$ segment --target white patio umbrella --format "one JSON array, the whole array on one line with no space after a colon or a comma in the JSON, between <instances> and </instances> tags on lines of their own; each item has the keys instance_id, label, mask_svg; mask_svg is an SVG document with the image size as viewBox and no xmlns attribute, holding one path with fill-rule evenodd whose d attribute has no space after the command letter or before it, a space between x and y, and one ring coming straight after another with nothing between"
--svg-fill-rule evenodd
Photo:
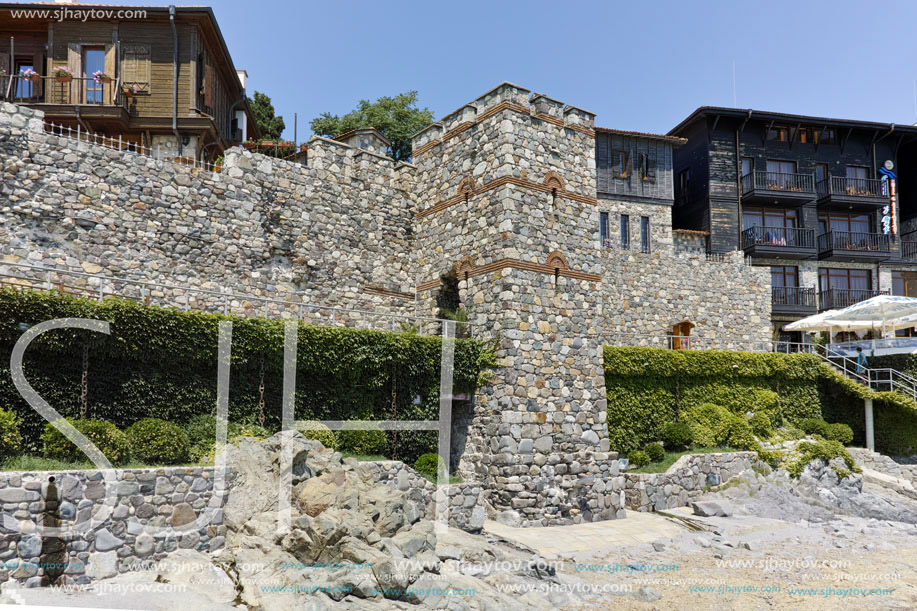
<instances>
[{"instance_id":1,"label":"white patio umbrella","mask_svg":"<svg viewBox=\"0 0 917 611\"><path fill-rule=\"evenodd\" d=\"M839 310L828 312L822 323L841 330L880 329L884 332L917 326L917 298L898 296L880 295Z\"/></svg>"},{"instance_id":2,"label":"white patio umbrella","mask_svg":"<svg viewBox=\"0 0 917 611\"><path fill-rule=\"evenodd\" d=\"M812 332L823 331L830 331L832 326L825 322L827 317L840 311L841 310L829 310L824 312L806 317L788 324L783 327L785 331L808 331Z\"/></svg>"}]
</instances>

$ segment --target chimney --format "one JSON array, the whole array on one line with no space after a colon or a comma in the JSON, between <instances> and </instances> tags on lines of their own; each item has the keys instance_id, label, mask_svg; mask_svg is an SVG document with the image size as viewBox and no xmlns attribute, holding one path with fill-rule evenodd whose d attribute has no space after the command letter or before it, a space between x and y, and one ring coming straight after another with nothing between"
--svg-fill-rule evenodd
<instances>
[{"instance_id":1,"label":"chimney","mask_svg":"<svg viewBox=\"0 0 917 611\"><path fill-rule=\"evenodd\" d=\"M236 72L242 88L243 90L246 89L246 83L248 75L246 70L241 69L237 69Z\"/></svg>"}]
</instances>

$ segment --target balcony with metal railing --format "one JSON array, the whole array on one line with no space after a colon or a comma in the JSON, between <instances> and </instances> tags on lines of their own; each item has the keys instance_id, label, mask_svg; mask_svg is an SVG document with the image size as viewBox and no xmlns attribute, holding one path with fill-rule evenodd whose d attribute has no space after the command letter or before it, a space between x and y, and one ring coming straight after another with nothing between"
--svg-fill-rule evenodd
<instances>
[{"instance_id":1,"label":"balcony with metal railing","mask_svg":"<svg viewBox=\"0 0 917 611\"><path fill-rule=\"evenodd\" d=\"M813 314L817 311L816 296L816 292L814 287L781 287L777 286L772 288L772 312L779 314L793 314L806 315Z\"/></svg>"},{"instance_id":2,"label":"balcony with metal railing","mask_svg":"<svg viewBox=\"0 0 917 611\"><path fill-rule=\"evenodd\" d=\"M892 247L890 235L877 233L832 231L817 236L818 259L825 260L857 262L878 262L890 258L892 253Z\"/></svg>"},{"instance_id":3,"label":"balcony with metal railing","mask_svg":"<svg viewBox=\"0 0 917 611\"><path fill-rule=\"evenodd\" d=\"M814 200L816 195L814 174L785 173L762 171L755 171L741 176L742 197L743 202L750 203L798 206Z\"/></svg>"},{"instance_id":4,"label":"balcony with metal railing","mask_svg":"<svg viewBox=\"0 0 917 611\"><path fill-rule=\"evenodd\" d=\"M888 290L881 291L870 289L849 289L829 288L819 292L818 309L820 311L835 309L844 308L879 295L885 295L890 294Z\"/></svg>"},{"instance_id":5,"label":"balcony with metal railing","mask_svg":"<svg viewBox=\"0 0 917 611\"><path fill-rule=\"evenodd\" d=\"M136 87L124 87L117 80L70 76L66 77L42 76L35 74L28 75L20 73L9 76L0 76L0 100L6 101L43 110L46 114L61 118L68 116L126 124L130 116L130 106Z\"/></svg>"},{"instance_id":6,"label":"balcony with metal railing","mask_svg":"<svg viewBox=\"0 0 917 611\"><path fill-rule=\"evenodd\" d=\"M872 209L889 204L889 195L887 185L884 181L878 179L856 178L832 176L816 183L817 201L820 206L849 208L853 206L862 209Z\"/></svg>"},{"instance_id":7,"label":"balcony with metal railing","mask_svg":"<svg viewBox=\"0 0 917 611\"><path fill-rule=\"evenodd\" d=\"M795 259L807 259L816 255L814 230L792 227L770 227L754 226L743 230L742 235L742 247L747 256Z\"/></svg>"}]
</instances>

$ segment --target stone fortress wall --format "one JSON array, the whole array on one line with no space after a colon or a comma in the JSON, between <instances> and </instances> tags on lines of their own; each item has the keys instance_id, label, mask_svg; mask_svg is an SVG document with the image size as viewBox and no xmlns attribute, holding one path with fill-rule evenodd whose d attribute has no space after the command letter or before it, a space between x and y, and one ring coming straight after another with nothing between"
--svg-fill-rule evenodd
<instances>
[{"instance_id":1,"label":"stone fortress wall","mask_svg":"<svg viewBox=\"0 0 917 611\"><path fill-rule=\"evenodd\" d=\"M476 398L459 467L466 480L481 482L495 508L521 511L525 523L560 523L578 511L569 495L579 478L608 475L615 455L609 452L601 347L621 334L663 336L676 321L692 320L699 336L769 339L769 278L766 271L747 267L740 253L723 262L705 260L701 238L672 232L669 206L597 198L594 114L505 82L415 135L412 164L398 163L380 154L380 139L365 129L338 140L311 138L305 163L291 163L231 148L219 173L153 160L45 133L40 112L6 104L0 105L0 254L0 274L14 270L3 262L25 262L277 299L400 314L433 315L440 275L453 267L458 271L462 298L479 338L496 340L502 368ZM653 249L648 253L603 248L599 234L599 210L626 210L653 217ZM160 303L261 315L256 299L188 296L182 291L159 290ZM18 270L26 285L45 287L45 275ZM298 316L295 307L268 305L270 315ZM361 324L360 314L344 323Z\"/></svg>"}]
</instances>

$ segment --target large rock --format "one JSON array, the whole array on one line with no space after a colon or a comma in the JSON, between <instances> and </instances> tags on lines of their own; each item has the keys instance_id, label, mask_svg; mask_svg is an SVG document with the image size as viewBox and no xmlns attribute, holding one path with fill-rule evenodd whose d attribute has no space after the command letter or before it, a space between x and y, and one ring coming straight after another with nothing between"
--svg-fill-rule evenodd
<instances>
[{"instance_id":1,"label":"large rock","mask_svg":"<svg viewBox=\"0 0 917 611\"><path fill-rule=\"evenodd\" d=\"M697 501L690 504L695 515L706 517L727 517L733 515L733 510L731 505L725 501Z\"/></svg>"}]
</instances>

